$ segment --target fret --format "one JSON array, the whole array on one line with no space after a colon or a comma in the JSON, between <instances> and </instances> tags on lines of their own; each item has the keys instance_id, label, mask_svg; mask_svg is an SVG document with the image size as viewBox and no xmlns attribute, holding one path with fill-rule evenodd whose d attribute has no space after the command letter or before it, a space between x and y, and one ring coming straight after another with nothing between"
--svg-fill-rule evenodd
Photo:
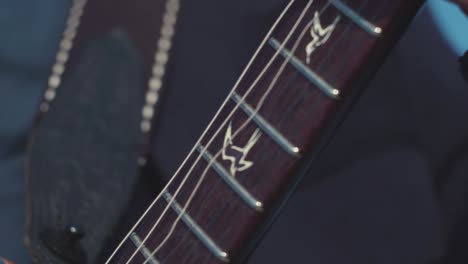
<instances>
[{"instance_id":1,"label":"fret","mask_svg":"<svg viewBox=\"0 0 468 264\"><path fill-rule=\"evenodd\" d=\"M186 225L195 235L206 247L215 257L224 262L229 262L228 254L219 247L205 232L186 212L183 212L183 207L178 204L174 198L171 204L171 208L180 216L182 220ZM169 203L171 202L172 196L167 190L162 193L162 197Z\"/></svg>"},{"instance_id":2,"label":"fret","mask_svg":"<svg viewBox=\"0 0 468 264\"><path fill-rule=\"evenodd\" d=\"M141 238L134 232L130 235L130 239L134 245L138 248L139 248L139 252L143 255L148 262L148 263L153 264L160 264L160 263L151 253L142 243Z\"/></svg>"},{"instance_id":3,"label":"fret","mask_svg":"<svg viewBox=\"0 0 468 264\"><path fill-rule=\"evenodd\" d=\"M367 32L372 35L377 37L381 35L382 33L382 28L379 27L370 22L364 18L340 0L329 0L329 2L335 6L341 12Z\"/></svg>"},{"instance_id":4,"label":"fret","mask_svg":"<svg viewBox=\"0 0 468 264\"><path fill-rule=\"evenodd\" d=\"M219 162L213 159L215 158L207 151L209 150L204 150L204 146L198 144L197 149L199 153L203 153L203 158L208 162L212 162L211 166L212 166L215 171L220 175L224 182L226 182L232 190L238 194L249 206L257 211L263 211L263 203L258 200L251 195Z\"/></svg>"},{"instance_id":5,"label":"fret","mask_svg":"<svg viewBox=\"0 0 468 264\"><path fill-rule=\"evenodd\" d=\"M241 102L241 98L235 91L231 97L234 102L240 104L241 109L250 117L252 117L252 119L266 134L270 136L272 140L276 142L282 149L291 155L297 158L301 156L299 148L295 146L290 142L278 131L271 125L262 117L257 113L255 111L250 105L245 102Z\"/></svg>"},{"instance_id":6,"label":"fret","mask_svg":"<svg viewBox=\"0 0 468 264\"><path fill-rule=\"evenodd\" d=\"M340 91L332 86L324 80L316 73L303 64L299 58L295 57L288 49L284 48L279 53L286 59L290 57L289 63L297 69L301 73L311 82L314 84L323 92L329 97L335 99L339 98ZM271 38L268 42L271 47L277 50L282 46L275 38Z\"/></svg>"}]
</instances>

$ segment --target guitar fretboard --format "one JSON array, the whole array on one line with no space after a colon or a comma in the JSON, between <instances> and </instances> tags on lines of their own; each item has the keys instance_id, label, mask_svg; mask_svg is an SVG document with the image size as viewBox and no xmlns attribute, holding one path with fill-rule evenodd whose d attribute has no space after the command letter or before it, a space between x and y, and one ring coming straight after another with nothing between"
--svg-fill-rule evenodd
<instances>
[{"instance_id":1,"label":"guitar fretboard","mask_svg":"<svg viewBox=\"0 0 468 264\"><path fill-rule=\"evenodd\" d=\"M389 49L393 45L416 12L422 1L318 0L313 1L297 0L290 4L278 24L267 37L246 73L228 97L216 116L167 188L129 235L110 262L125 263L180 263L219 263L240 260L246 251L246 243L253 240L258 234L259 227L269 219L292 188L300 173L320 150L335 127Z\"/></svg>"}]
</instances>

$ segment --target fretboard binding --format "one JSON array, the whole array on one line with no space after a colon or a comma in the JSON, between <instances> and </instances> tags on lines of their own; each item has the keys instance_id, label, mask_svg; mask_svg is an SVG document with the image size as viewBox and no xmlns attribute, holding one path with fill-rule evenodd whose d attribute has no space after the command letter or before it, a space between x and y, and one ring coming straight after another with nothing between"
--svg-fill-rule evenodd
<instances>
[{"instance_id":1,"label":"fretboard binding","mask_svg":"<svg viewBox=\"0 0 468 264\"><path fill-rule=\"evenodd\" d=\"M241 109L250 117L252 117L252 119L264 133L265 133L274 141L285 151L291 155L295 157L300 158L301 157L300 150L297 146L295 146L288 140L262 117L261 117L259 113L255 113L255 111L249 104L245 102L241 102L241 98L235 91L231 98L234 102L240 104Z\"/></svg>"},{"instance_id":2,"label":"fretboard binding","mask_svg":"<svg viewBox=\"0 0 468 264\"><path fill-rule=\"evenodd\" d=\"M211 162L212 167L229 187L240 196L242 200L248 204L249 206L257 211L263 211L263 205L260 201L255 198L223 167L220 163L216 161L210 153L206 150L204 150L204 146L198 144L197 148L198 152L203 153L203 157L207 162Z\"/></svg>"},{"instance_id":3,"label":"fretboard binding","mask_svg":"<svg viewBox=\"0 0 468 264\"><path fill-rule=\"evenodd\" d=\"M206 247L215 257L224 262L228 263L229 259L228 254L219 247L205 232L186 212L183 212L183 208L177 203L175 199L174 199L171 204L172 209L180 216L182 220L186 225L193 233ZM163 198L169 203L172 199L172 195L168 191L164 191L162 194Z\"/></svg>"},{"instance_id":4,"label":"fretboard binding","mask_svg":"<svg viewBox=\"0 0 468 264\"><path fill-rule=\"evenodd\" d=\"M142 246L142 242L140 238L136 233L132 233L130 236L130 238L134 245L138 248L139 248L139 252L143 255L148 262L148 263L153 264L160 264L160 262L156 260L156 259L151 253L145 246Z\"/></svg>"},{"instance_id":5,"label":"fretboard binding","mask_svg":"<svg viewBox=\"0 0 468 264\"><path fill-rule=\"evenodd\" d=\"M308 80L314 84L323 92L329 97L334 99L338 99L340 94L339 90L335 88L328 83L324 80L317 74L311 70L305 65L286 48L281 48L280 53L285 59L290 58L289 63L305 76ZM271 38L268 42L270 46L276 50L280 49L281 45L275 38Z\"/></svg>"},{"instance_id":6,"label":"fretboard binding","mask_svg":"<svg viewBox=\"0 0 468 264\"><path fill-rule=\"evenodd\" d=\"M338 10L367 32L372 35L376 37L381 35L382 33L382 28L379 27L370 22L364 18L341 1L339 0L329 0L329 2L335 6Z\"/></svg>"}]
</instances>

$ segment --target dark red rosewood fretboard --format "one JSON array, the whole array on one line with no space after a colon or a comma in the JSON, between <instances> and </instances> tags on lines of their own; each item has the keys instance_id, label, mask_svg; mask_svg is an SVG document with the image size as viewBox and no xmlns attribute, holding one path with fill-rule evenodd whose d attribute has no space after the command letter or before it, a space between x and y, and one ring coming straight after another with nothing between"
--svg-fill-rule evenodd
<instances>
[{"instance_id":1,"label":"dark red rosewood fretboard","mask_svg":"<svg viewBox=\"0 0 468 264\"><path fill-rule=\"evenodd\" d=\"M316 1L296 0L290 6L259 52L253 63L215 119L167 189L117 251L110 263L170 263L216 263L240 261L246 256L248 245L259 233L260 227L269 221L299 178L330 136L332 132L391 47L396 41L417 11L423 1L417 0L344 0ZM167 206L166 211L155 229L151 231ZM273 57L272 63L266 71L262 72ZM181 213L189 200L186 212ZM252 85L260 75L258 82ZM173 197L172 204L167 207Z\"/></svg>"}]
</instances>

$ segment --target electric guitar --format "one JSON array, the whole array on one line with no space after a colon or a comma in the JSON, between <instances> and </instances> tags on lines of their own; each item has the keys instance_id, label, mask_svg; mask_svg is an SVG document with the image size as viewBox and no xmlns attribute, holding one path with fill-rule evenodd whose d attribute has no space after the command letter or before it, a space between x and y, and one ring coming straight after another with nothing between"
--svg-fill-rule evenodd
<instances>
[{"instance_id":1,"label":"electric guitar","mask_svg":"<svg viewBox=\"0 0 468 264\"><path fill-rule=\"evenodd\" d=\"M423 1L384 0L380 1L356 0L291 0L284 8L214 117L177 171L149 207L122 239L116 242L116 248L101 261L107 263L238 263L245 261L261 237L299 183L302 176L306 174L378 67L413 18ZM52 263L96 263L98 252L104 244L103 234L111 229L111 222L99 223L102 213L98 208L110 208L107 213L117 218L135 180L137 154L143 140L137 131L141 110L133 103L128 105L128 112L115 105L124 101L128 89L121 87L126 69L121 67L115 85L119 92L101 103L106 106L106 111L82 108L78 111L67 110L67 116L56 113L59 105L64 109L87 103L98 89L79 89L87 85L81 78L71 75L68 84L76 89L65 89L51 105L45 105L44 126L36 130L32 137L28 164L29 188L39 188L34 191L39 200L29 198L29 206L32 212L28 219L28 244L37 262ZM63 154L58 161L43 154L48 142L65 142L77 140L73 145L74 157L65 146L55 143L51 152L57 155ZM111 206L112 200L102 201L98 190L102 189L79 177L98 177L109 197L115 197L116 209ZM115 155L100 163L104 155L95 155L92 160L80 154L84 147L89 154L101 138L104 144L97 150ZM45 203L53 207L54 215L41 215L40 210ZM107 133L122 128L127 130L112 137L106 137ZM92 220L93 224L76 227L73 222ZM101 118L101 113L107 121L91 123L94 116ZM99 128L99 139L94 135L83 133ZM60 172L60 180L56 182L49 173ZM152 110L144 108L143 117L153 116ZM143 94L131 94L135 102L146 103L138 100ZM67 203L66 195L83 202ZM141 127L144 132L149 129L148 123L142 122ZM162 84L150 81L150 90ZM35 187L45 180L51 183L44 187ZM121 120L116 120L112 110L123 116ZM97 63L89 61L83 71ZM65 123L70 125L63 130L58 127ZM159 56L156 61L165 61L167 57ZM132 126L122 127L123 119ZM97 97L102 98L107 92L101 91ZM80 115L79 122L69 122ZM146 97L146 101L154 101L155 97ZM123 173L114 167L123 166ZM94 77L97 83L104 77ZM112 175L108 176L107 169L111 169Z\"/></svg>"},{"instance_id":2,"label":"electric guitar","mask_svg":"<svg viewBox=\"0 0 468 264\"><path fill-rule=\"evenodd\" d=\"M291 1L283 11L209 125L166 186L107 259L105 263L238 263L244 261L270 223L316 158L376 68L415 14L422 1L331 1Z\"/></svg>"}]
</instances>

